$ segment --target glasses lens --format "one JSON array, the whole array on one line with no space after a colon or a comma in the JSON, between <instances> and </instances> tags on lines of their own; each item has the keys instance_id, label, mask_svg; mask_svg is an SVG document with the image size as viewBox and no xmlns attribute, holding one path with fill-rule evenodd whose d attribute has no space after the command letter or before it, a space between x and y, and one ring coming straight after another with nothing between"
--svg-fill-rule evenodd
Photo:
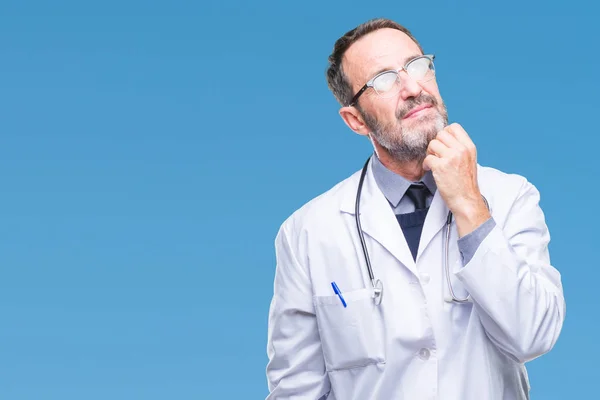
<instances>
[{"instance_id":1,"label":"glasses lens","mask_svg":"<svg viewBox=\"0 0 600 400\"><path fill-rule=\"evenodd\" d=\"M382 74L377 77L373 82L373 87L379 96L386 96L395 94L399 90L398 76L395 71L391 71Z\"/></svg>"},{"instance_id":2,"label":"glasses lens","mask_svg":"<svg viewBox=\"0 0 600 400\"><path fill-rule=\"evenodd\" d=\"M423 82L427 81L433 78L435 74L434 64L432 60L426 57L422 57L415 59L409 63L406 69L409 76L414 79L418 81Z\"/></svg>"}]
</instances>

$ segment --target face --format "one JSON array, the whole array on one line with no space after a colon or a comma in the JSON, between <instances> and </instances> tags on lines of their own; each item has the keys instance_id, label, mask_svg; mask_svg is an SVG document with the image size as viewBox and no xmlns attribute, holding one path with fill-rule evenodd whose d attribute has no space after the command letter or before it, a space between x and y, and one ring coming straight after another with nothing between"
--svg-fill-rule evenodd
<instances>
[{"instance_id":1,"label":"face","mask_svg":"<svg viewBox=\"0 0 600 400\"><path fill-rule=\"evenodd\" d=\"M353 107L344 107L339 111L348 126L356 132L364 135L368 134L398 162L424 160L428 144L448 123L447 111L439 93L435 78L425 82L418 82L409 77L406 71L400 71L398 83L399 91L390 97L379 96L373 88L369 88L360 96L357 104ZM417 44L401 31L385 28L368 34L355 43L347 50L343 62L344 71L353 88L353 93L357 93L365 83L384 70L394 70L403 66L410 60L422 54Z\"/></svg>"}]
</instances>

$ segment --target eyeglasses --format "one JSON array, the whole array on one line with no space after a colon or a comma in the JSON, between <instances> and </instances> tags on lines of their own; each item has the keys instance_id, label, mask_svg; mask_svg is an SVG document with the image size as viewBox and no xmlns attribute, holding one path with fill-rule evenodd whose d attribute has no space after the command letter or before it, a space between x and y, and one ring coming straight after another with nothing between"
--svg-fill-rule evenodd
<instances>
[{"instance_id":1,"label":"eyeglasses","mask_svg":"<svg viewBox=\"0 0 600 400\"><path fill-rule=\"evenodd\" d=\"M374 89L378 96L384 98L388 98L393 96L399 92L401 87L400 79L399 75L401 71L406 71L408 76L419 83L424 83L429 81L435 77L435 69L433 61L435 57L434 55L422 55L408 61L406 65L396 70L390 70L379 73L365 84L356 94L347 106L354 106L361 94L365 92L370 87Z\"/></svg>"}]
</instances>

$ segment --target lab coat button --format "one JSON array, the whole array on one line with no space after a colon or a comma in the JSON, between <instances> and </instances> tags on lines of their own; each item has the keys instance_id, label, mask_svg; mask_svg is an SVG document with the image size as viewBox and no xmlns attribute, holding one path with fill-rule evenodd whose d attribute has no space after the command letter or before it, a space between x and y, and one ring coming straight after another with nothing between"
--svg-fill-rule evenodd
<instances>
[{"instance_id":1,"label":"lab coat button","mask_svg":"<svg viewBox=\"0 0 600 400\"><path fill-rule=\"evenodd\" d=\"M429 283L430 279L430 275L426 273L422 273L421 276L421 281L424 285L425 284Z\"/></svg>"},{"instance_id":2,"label":"lab coat button","mask_svg":"<svg viewBox=\"0 0 600 400\"><path fill-rule=\"evenodd\" d=\"M424 348L422 348L419 352L419 357L424 360L428 360L430 356L430 352L428 349Z\"/></svg>"}]
</instances>

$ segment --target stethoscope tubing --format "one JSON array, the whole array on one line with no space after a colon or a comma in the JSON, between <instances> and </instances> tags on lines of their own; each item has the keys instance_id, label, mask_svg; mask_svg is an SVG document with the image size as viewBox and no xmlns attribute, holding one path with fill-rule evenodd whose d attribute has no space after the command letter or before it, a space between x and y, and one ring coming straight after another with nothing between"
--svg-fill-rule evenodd
<instances>
[{"instance_id":1,"label":"stethoscope tubing","mask_svg":"<svg viewBox=\"0 0 600 400\"><path fill-rule=\"evenodd\" d=\"M380 304L381 300L383 287L381 281L375 279L360 220L360 201L362 193L362 188L371 157L369 157L363 167L359 181L357 190L355 208L355 218L357 229L363 252L370 280L373 287L375 300L376 304ZM444 256L443 261L447 284L450 296L443 299L448 302L466 303L470 301L470 295L460 300L454 293L452 284L450 280L449 267L449 247L451 226L453 214L450 210L446 222L446 235L443 248ZM483 197L487 207L489 208L488 200Z\"/></svg>"},{"instance_id":2,"label":"stethoscope tubing","mask_svg":"<svg viewBox=\"0 0 600 400\"><path fill-rule=\"evenodd\" d=\"M355 207L355 218L361 244L370 280L374 287L374 275L370 261L370 257L369 257L360 220L360 200L362 192L362 188L370 159L372 158L370 156L363 167L360 178L357 190L356 200Z\"/></svg>"}]
</instances>

